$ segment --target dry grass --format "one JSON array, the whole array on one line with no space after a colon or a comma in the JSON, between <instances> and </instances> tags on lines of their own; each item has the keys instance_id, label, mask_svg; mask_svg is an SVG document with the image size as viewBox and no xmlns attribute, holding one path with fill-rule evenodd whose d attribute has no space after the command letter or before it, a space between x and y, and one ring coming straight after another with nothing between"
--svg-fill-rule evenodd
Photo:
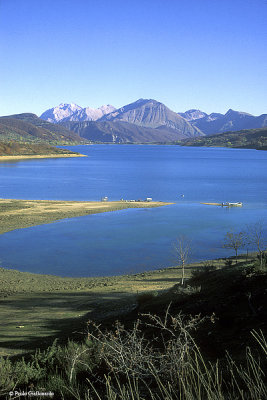
<instances>
[{"instance_id":1,"label":"dry grass","mask_svg":"<svg viewBox=\"0 0 267 400\"><path fill-rule=\"evenodd\" d=\"M172 203L156 202L131 202L113 201L109 202L85 201L59 201L37 200L26 200L4 199L0 199L0 218L1 224L0 229L0 233L3 233L17 229L53 222L60 219L82 216L90 214L106 212L120 210L130 208L149 208L162 206L171 204Z\"/></svg>"}]
</instances>

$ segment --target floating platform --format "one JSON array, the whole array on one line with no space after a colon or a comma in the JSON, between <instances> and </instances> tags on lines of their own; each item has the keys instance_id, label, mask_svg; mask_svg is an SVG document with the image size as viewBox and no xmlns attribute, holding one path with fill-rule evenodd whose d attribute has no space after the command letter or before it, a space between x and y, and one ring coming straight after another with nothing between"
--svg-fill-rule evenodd
<instances>
[{"instance_id":1,"label":"floating platform","mask_svg":"<svg viewBox=\"0 0 267 400\"><path fill-rule=\"evenodd\" d=\"M224 207L242 207L243 205L243 203L241 202L230 202L220 203L208 202L204 202L206 203L202 203L200 204L208 205L212 205Z\"/></svg>"},{"instance_id":2,"label":"floating platform","mask_svg":"<svg viewBox=\"0 0 267 400\"><path fill-rule=\"evenodd\" d=\"M222 203L222 206L231 207L242 207L243 205L243 203L241 202L225 202L227 203Z\"/></svg>"}]
</instances>

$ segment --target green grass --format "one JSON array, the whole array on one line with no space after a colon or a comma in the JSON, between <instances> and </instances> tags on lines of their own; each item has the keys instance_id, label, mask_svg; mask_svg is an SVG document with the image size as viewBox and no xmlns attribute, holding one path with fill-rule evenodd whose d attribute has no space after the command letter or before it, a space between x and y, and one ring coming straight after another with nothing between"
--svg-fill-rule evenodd
<instances>
[{"instance_id":1,"label":"green grass","mask_svg":"<svg viewBox=\"0 0 267 400\"><path fill-rule=\"evenodd\" d=\"M38 347L47 347L56 337L64 341L67 337L78 336L77 332L83 332L87 320L92 319L96 320L111 319L127 313L134 308L144 305L151 308L153 312L160 308L165 309L169 302L180 298L185 299L184 293L177 294L176 289L172 287L180 282L181 274L181 267L174 267L137 274L113 277L85 278L65 278L49 275L42 275L16 271L11 269L0 268L0 318L3 322L1 327L0 350L0 355L16 355L34 351ZM186 267L186 278L190 276L192 270L201 268L204 263L194 263ZM217 281L210 281L209 276L205 281L210 290L223 282L223 277L220 276ZM224 267L225 259L214 260L215 269ZM204 282L196 284L196 287L204 286ZM246 260L240 257L240 261ZM216 288L214 293L210 293L216 295Z\"/></svg>"},{"instance_id":2,"label":"green grass","mask_svg":"<svg viewBox=\"0 0 267 400\"><path fill-rule=\"evenodd\" d=\"M105 278L64 278L0 269L0 290L2 294L0 312L2 337L1 342L2 354L17 355L11 361L5 357L0 360L0 393L4 394L11 389L31 386L38 390L42 388L54 391L57 399L82 399L86 400L105 399L195 400L264 399L267 394L265 377L267 348L265 337L267 333L266 296L267 274L265 266L259 268L256 258L239 256L238 265L226 266L227 260L217 260L186 266L186 285L180 285L181 268L172 268L126 276ZM120 320L112 327L116 319ZM25 362L21 357L25 353Z\"/></svg>"},{"instance_id":3,"label":"green grass","mask_svg":"<svg viewBox=\"0 0 267 400\"><path fill-rule=\"evenodd\" d=\"M83 331L87 319L100 319L108 316L115 315L129 311L136 302L136 293L149 290L153 287L160 288L170 285L178 279L179 273L174 269L164 272L146 273L128 276L104 278L63 278L54 276L33 274L0 268L0 318L3 322L1 327L0 350L0 355L15 355L33 351L38 347L45 347L57 337L64 339L72 335L74 331ZM156 280L160 275L164 281L154 282L149 279L154 276Z\"/></svg>"}]
</instances>

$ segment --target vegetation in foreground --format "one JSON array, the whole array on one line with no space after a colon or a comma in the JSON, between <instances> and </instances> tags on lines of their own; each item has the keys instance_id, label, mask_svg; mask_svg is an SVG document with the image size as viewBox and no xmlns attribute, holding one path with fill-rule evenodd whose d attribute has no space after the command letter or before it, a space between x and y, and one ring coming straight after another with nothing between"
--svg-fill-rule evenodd
<instances>
[{"instance_id":1,"label":"vegetation in foreground","mask_svg":"<svg viewBox=\"0 0 267 400\"><path fill-rule=\"evenodd\" d=\"M233 132L227 132L198 138L188 139L179 142L180 145L189 146L196 146L219 147L242 148L248 148L262 150L267 150L267 128L262 128L258 129L250 129Z\"/></svg>"},{"instance_id":2,"label":"vegetation in foreground","mask_svg":"<svg viewBox=\"0 0 267 400\"><path fill-rule=\"evenodd\" d=\"M101 327L89 321L83 341L76 342L70 341L63 347L56 342L45 351L38 351L27 359L13 361L2 357L0 365L0 379L3 397L10 390L37 390L54 392L57 399L141 399L162 400L183 399L187 400L204 399L249 399L262 400L267 397L266 380L266 366L267 345L266 340L267 301L266 285L267 281L266 258L261 262L257 259L232 265L226 260L224 268L216 269L211 262L193 272L192 276L184 285L176 284L171 289L158 293L153 292L140 294L136 298L137 306L132 312L119 317L119 321L114 323L114 316L102 319Z\"/></svg>"}]
</instances>

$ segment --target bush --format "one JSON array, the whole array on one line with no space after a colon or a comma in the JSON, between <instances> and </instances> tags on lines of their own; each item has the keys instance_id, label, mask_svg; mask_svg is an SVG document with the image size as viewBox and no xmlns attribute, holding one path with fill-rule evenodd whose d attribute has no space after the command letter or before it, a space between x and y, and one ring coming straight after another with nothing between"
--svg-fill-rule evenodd
<instances>
[{"instance_id":1,"label":"bush","mask_svg":"<svg viewBox=\"0 0 267 400\"><path fill-rule=\"evenodd\" d=\"M263 261L261 263L260 260L257 260L254 265L254 268L255 272L260 273L266 273L267 271L267 263L265 258L261 260Z\"/></svg>"},{"instance_id":2,"label":"bush","mask_svg":"<svg viewBox=\"0 0 267 400\"><path fill-rule=\"evenodd\" d=\"M225 267L231 267L233 263L233 260L228 258L228 259L225 260Z\"/></svg>"},{"instance_id":3,"label":"bush","mask_svg":"<svg viewBox=\"0 0 267 400\"><path fill-rule=\"evenodd\" d=\"M203 263L203 266L197 268L192 270L191 275L193 279L197 279L202 277L207 274L208 274L216 269L216 268L211 262L207 261Z\"/></svg>"},{"instance_id":4,"label":"bush","mask_svg":"<svg viewBox=\"0 0 267 400\"><path fill-rule=\"evenodd\" d=\"M207 400L250 399L256 400L266 398L267 394L267 389L265 385L265 376L258 358L253 356L252 352L248 349L247 354L247 365L243 367L235 363L229 355L222 366L218 361L214 364L206 362L202 355L193 338L191 332L195 331L207 318L194 317L186 318L180 315L173 317L167 312L164 319L151 314L143 315L148 319L145 324L153 333L153 338L147 339L142 328L142 323L139 319L132 330L125 330L123 326L117 323L115 332L104 333L99 330L92 338L102 345L101 357L106 367L104 379L100 380L93 374L87 379L92 390L83 398L87 400L104 399L109 400L118 399L123 400L127 399L131 400L138 399L157 400L161 399L170 400L188 400L203 399ZM254 336L265 354L267 354L267 344L262 334L254 332Z\"/></svg>"},{"instance_id":5,"label":"bush","mask_svg":"<svg viewBox=\"0 0 267 400\"><path fill-rule=\"evenodd\" d=\"M254 356L251 350L247 348L246 361L243 366L238 364L229 356L222 362L209 363L205 360L193 337L193 333L204 323L216 323L213 317L186 317L181 314L172 317L167 309L165 317L161 318L155 315L146 314L141 317L145 320L137 320L133 328L128 330L118 321L112 331L102 331L96 324L89 323L88 340L81 344L70 342L64 347L58 347L55 342L46 352L37 352L30 362L21 361L13 363L8 359L0 359L0 380L3 394L18 387L22 388L27 382L36 380L35 385L54 391L56 399L99 400L158 400L162 399L169 400L209 400L250 399L255 400L267 398L267 391L263 369L258 356ZM251 332L266 357L267 351L267 343L262 332Z\"/></svg>"},{"instance_id":6,"label":"bush","mask_svg":"<svg viewBox=\"0 0 267 400\"><path fill-rule=\"evenodd\" d=\"M158 292L144 292L139 294L138 294L136 298L137 303L138 307L152 300L156 297L158 296Z\"/></svg>"}]
</instances>

